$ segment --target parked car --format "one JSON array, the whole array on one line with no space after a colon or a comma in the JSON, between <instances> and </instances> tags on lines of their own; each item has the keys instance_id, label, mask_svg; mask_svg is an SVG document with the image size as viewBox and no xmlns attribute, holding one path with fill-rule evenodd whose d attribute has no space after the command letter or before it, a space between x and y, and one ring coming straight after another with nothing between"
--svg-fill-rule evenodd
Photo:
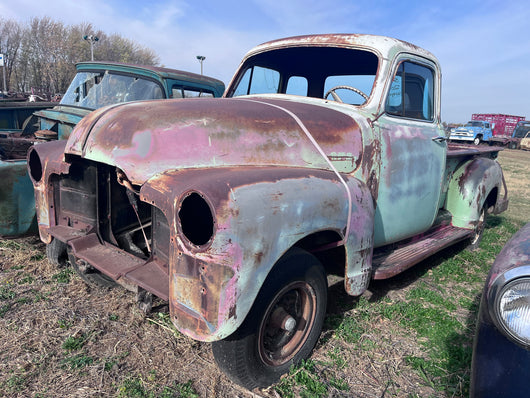
<instances>
[{"instance_id":1,"label":"parked car","mask_svg":"<svg viewBox=\"0 0 530 398\"><path fill-rule=\"evenodd\" d=\"M172 321L181 332L197 340L211 342L217 364L231 379L249 389L270 385L293 366L309 356L319 337L327 308L327 273L339 273L350 296L363 294L372 279L390 278L451 244L466 240L473 249L479 245L486 214L506 210L508 202L502 170L497 160L498 148L448 145L440 117L441 72L436 56L412 44L382 36L329 34L288 38L262 44L247 53L222 99L151 101L116 105L94 111L79 123L67 142L55 142L34 146L28 156L29 171L35 187L40 237L47 244L49 260L61 264L69 262L87 282L107 286L118 283L137 293L141 307L149 309L153 294L168 301Z\"/></svg>"},{"instance_id":2,"label":"parked car","mask_svg":"<svg viewBox=\"0 0 530 398\"><path fill-rule=\"evenodd\" d=\"M36 110L22 124L13 120L0 121L0 126L18 126L0 131L0 236L7 236L11 237L37 231L33 187L27 173L26 156L28 147L37 142L66 139L80 120L94 110L107 105L150 99L186 98L199 97L220 97L224 90L224 84L216 79L183 71L165 68L98 61L77 63L77 71L67 91L58 103L31 102L24 108ZM9 119L19 117L22 107L10 112L4 107L4 112L0 109L0 114Z\"/></svg>"},{"instance_id":3,"label":"parked car","mask_svg":"<svg viewBox=\"0 0 530 398\"><path fill-rule=\"evenodd\" d=\"M487 277L481 300L474 343L471 380L471 398L488 397L528 397L530 388L530 222L516 233L504 247L497 257Z\"/></svg>"},{"instance_id":4,"label":"parked car","mask_svg":"<svg viewBox=\"0 0 530 398\"><path fill-rule=\"evenodd\" d=\"M522 138L521 139L519 145L520 149L526 150L530 150L530 132L527 132L525 136Z\"/></svg>"},{"instance_id":5,"label":"parked car","mask_svg":"<svg viewBox=\"0 0 530 398\"><path fill-rule=\"evenodd\" d=\"M511 149L530 149L528 139L530 136L528 133L530 132L530 121L524 120L524 118L518 122L513 130L513 134L509 137L500 137L494 141L494 146L499 144L504 145ZM521 146L521 141L526 139L525 143Z\"/></svg>"}]
</instances>

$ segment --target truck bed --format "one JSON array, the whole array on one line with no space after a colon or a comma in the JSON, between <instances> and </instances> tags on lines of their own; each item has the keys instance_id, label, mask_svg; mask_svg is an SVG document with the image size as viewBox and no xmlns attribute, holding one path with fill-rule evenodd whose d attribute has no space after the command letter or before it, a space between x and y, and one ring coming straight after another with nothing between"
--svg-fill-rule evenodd
<instances>
[{"instance_id":1,"label":"truck bed","mask_svg":"<svg viewBox=\"0 0 530 398\"><path fill-rule=\"evenodd\" d=\"M447 156L449 158L453 157L470 156L483 156L487 154L494 155L493 157L497 157L493 154L495 154L503 150L503 148L498 146L494 146L478 145L479 146L462 144L452 143L448 143L448 147Z\"/></svg>"}]
</instances>

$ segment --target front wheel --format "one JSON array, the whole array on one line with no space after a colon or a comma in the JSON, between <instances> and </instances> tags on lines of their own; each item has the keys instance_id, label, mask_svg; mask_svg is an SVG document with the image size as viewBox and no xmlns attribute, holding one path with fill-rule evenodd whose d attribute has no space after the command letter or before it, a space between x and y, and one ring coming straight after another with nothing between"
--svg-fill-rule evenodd
<instances>
[{"instance_id":1,"label":"front wheel","mask_svg":"<svg viewBox=\"0 0 530 398\"><path fill-rule=\"evenodd\" d=\"M475 137L473 141L474 145L479 145L481 141L481 138L477 136L478 137Z\"/></svg>"},{"instance_id":2,"label":"front wheel","mask_svg":"<svg viewBox=\"0 0 530 398\"><path fill-rule=\"evenodd\" d=\"M69 261L76 273L90 286L98 288L109 289L117 286L117 282L111 278L91 266L83 260L76 259L69 249L68 254Z\"/></svg>"},{"instance_id":3,"label":"front wheel","mask_svg":"<svg viewBox=\"0 0 530 398\"><path fill-rule=\"evenodd\" d=\"M68 247L66 243L62 242L55 238L53 238L51 242L46 245L46 254L49 261L53 264L59 267L63 267L66 266L68 259L67 247Z\"/></svg>"},{"instance_id":4,"label":"front wheel","mask_svg":"<svg viewBox=\"0 0 530 398\"><path fill-rule=\"evenodd\" d=\"M264 283L247 317L239 329L226 339L212 343L212 350L218 366L236 383L250 390L256 387L265 387L279 380L280 376L288 371L292 365L296 365L309 356L320 335L326 310L327 298L327 281L324 268L314 256L300 249L293 249L280 259Z\"/></svg>"}]
</instances>

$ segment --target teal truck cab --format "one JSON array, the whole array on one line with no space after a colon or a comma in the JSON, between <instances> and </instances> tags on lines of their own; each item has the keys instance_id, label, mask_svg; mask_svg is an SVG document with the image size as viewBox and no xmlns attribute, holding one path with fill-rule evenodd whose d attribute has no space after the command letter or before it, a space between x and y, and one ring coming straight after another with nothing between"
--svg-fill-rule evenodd
<instances>
[{"instance_id":1,"label":"teal truck cab","mask_svg":"<svg viewBox=\"0 0 530 398\"><path fill-rule=\"evenodd\" d=\"M28 148L35 143L68 138L73 128L81 119L92 111L106 105L148 99L159 99L193 97L220 97L224 90L224 85L221 81L204 76L171 69L106 62L85 62L77 64L76 74L60 103L23 103L0 107L0 124L3 128L0 132L0 236L14 236L36 231L35 203L32 184L27 174L26 156ZM24 122L20 122L20 116L25 116Z\"/></svg>"},{"instance_id":2,"label":"teal truck cab","mask_svg":"<svg viewBox=\"0 0 530 398\"><path fill-rule=\"evenodd\" d=\"M29 172L35 188L40 237L47 244L50 261L71 264L88 283L109 286L117 283L135 292L143 308L149 309L152 294L168 301L172 320L178 330L196 340L212 342L213 354L220 368L234 381L250 389L271 384L296 364L309 356L321 333L328 295L326 275L338 274L344 278L344 289L351 295L362 295L372 280L389 278L453 243L466 240L473 249L478 246L487 213L505 211L508 201L502 170L496 159L499 148L449 146L441 124L440 109L441 72L437 59L429 52L411 44L391 38L370 35L334 34L286 38L262 44L246 54L222 99L150 101L104 107L83 118L66 141L34 146L28 154Z\"/></svg>"}]
</instances>

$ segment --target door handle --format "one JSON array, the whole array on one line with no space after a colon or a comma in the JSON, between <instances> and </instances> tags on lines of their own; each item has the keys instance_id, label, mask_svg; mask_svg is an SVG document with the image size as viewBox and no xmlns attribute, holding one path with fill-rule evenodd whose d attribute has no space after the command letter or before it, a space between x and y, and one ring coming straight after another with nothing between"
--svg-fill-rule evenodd
<instances>
[{"instance_id":1,"label":"door handle","mask_svg":"<svg viewBox=\"0 0 530 398\"><path fill-rule=\"evenodd\" d=\"M447 137L441 136L437 136L432 138L432 141L438 142L442 142L447 141Z\"/></svg>"}]
</instances>

